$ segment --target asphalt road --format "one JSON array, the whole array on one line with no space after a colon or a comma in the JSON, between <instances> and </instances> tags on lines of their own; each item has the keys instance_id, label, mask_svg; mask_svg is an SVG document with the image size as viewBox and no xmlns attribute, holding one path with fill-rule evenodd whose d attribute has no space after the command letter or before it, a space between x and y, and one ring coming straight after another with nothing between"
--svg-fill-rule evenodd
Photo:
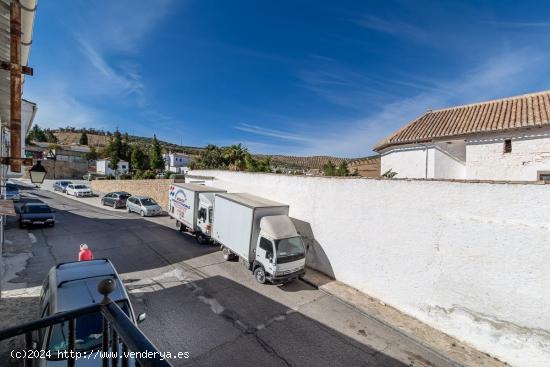
<instances>
[{"instance_id":1,"label":"asphalt road","mask_svg":"<svg viewBox=\"0 0 550 367\"><path fill-rule=\"evenodd\" d=\"M124 280L137 313L146 312L147 318L139 327L162 352L189 352L190 359L171 360L174 366L192 365L205 366L449 366L453 364L398 332L366 316L335 298L300 281L281 286L258 284L239 262L225 262L216 247L197 244L192 236L180 233L173 228L174 222L168 217L147 219L119 210L97 208L49 191L28 189L22 191L25 200L42 200L57 209L57 225L53 228L18 229L13 219L9 223L11 231L27 231L33 242L33 256L16 281L28 287L39 286L50 267L57 263L76 259L79 243L87 243L97 258L105 257L111 259ZM29 297L27 302L37 302L37 298Z\"/></svg>"}]
</instances>

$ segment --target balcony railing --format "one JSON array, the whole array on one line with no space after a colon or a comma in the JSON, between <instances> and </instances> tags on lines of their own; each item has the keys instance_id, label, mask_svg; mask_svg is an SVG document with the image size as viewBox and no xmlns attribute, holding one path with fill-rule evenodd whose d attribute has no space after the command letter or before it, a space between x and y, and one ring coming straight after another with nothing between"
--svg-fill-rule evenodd
<instances>
[{"instance_id":1,"label":"balcony railing","mask_svg":"<svg viewBox=\"0 0 550 367\"><path fill-rule=\"evenodd\" d=\"M112 279L105 279L99 283L98 290L104 297L101 303L74 310L64 312L0 331L0 341L22 335L25 337L24 367L31 367L37 360L39 354L27 353L37 348L33 341L34 334L45 328L68 321L68 349L62 352L67 362L67 366L74 367L78 357L92 359L90 354L77 353L75 348L76 334L76 319L81 316L93 313L100 312L103 320L102 342L101 351L88 351L100 357L95 358L102 367L128 367L130 361L134 361L136 366L147 367L171 367L170 363L162 358L162 354L158 350L139 329L117 304L109 299L108 295L114 290L115 284Z\"/></svg>"}]
</instances>

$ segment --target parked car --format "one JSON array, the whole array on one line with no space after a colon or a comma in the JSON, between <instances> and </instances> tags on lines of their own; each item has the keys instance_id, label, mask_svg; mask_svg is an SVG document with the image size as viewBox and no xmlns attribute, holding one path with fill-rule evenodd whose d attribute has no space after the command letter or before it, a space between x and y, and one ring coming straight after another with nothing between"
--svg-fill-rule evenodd
<instances>
[{"instance_id":1,"label":"parked car","mask_svg":"<svg viewBox=\"0 0 550 367\"><path fill-rule=\"evenodd\" d=\"M11 183L7 183L6 186L6 199L8 200L12 200L17 203L20 199L20 191L17 185Z\"/></svg>"},{"instance_id":2,"label":"parked car","mask_svg":"<svg viewBox=\"0 0 550 367\"><path fill-rule=\"evenodd\" d=\"M74 310L100 303L103 297L97 290L98 283L105 279L112 279L116 285L115 290L108 297L116 303L135 325L145 320L147 314L143 313L136 317L130 299L116 269L108 259L97 259L97 260L63 263L51 268L42 286L39 304L40 318L52 316L58 313ZM41 331L36 342L38 350L47 351L51 355L45 354L45 358L40 358L35 361L41 367L67 365L65 361L60 361L58 356L63 354L68 349L68 320L62 323L49 326ZM75 351L88 354L102 349L103 323L103 318L100 311L78 316L75 323ZM89 366L102 366L104 361L100 358L83 359L76 365ZM129 366L135 366L135 360L130 360ZM122 350L122 345L119 343L118 350Z\"/></svg>"},{"instance_id":3,"label":"parked car","mask_svg":"<svg viewBox=\"0 0 550 367\"><path fill-rule=\"evenodd\" d=\"M54 192L55 191L60 191L64 193L66 192L66 189L69 184L73 184L72 183L71 181L55 181L53 185Z\"/></svg>"},{"instance_id":4,"label":"parked car","mask_svg":"<svg viewBox=\"0 0 550 367\"><path fill-rule=\"evenodd\" d=\"M116 209L118 208L122 208L126 207L126 203L127 199L132 195L126 192L112 192L103 196L101 200L102 205L109 205Z\"/></svg>"},{"instance_id":5,"label":"parked car","mask_svg":"<svg viewBox=\"0 0 550 367\"><path fill-rule=\"evenodd\" d=\"M147 216L152 216L161 215L163 212L162 208L155 202L152 198L144 196L131 196L126 200L126 205L128 213L134 212L139 213L142 217Z\"/></svg>"},{"instance_id":6,"label":"parked car","mask_svg":"<svg viewBox=\"0 0 550 367\"><path fill-rule=\"evenodd\" d=\"M65 191L67 195L72 195L76 197L81 197L90 196L94 195L92 191L88 186L80 184L70 184L66 186L66 191Z\"/></svg>"},{"instance_id":7,"label":"parked car","mask_svg":"<svg viewBox=\"0 0 550 367\"><path fill-rule=\"evenodd\" d=\"M27 203L22 205L19 211L19 220L18 218L20 229L28 225L29 226L39 224L47 225L51 227L55 226L55 217L54 210L48 205L44 203Z\"/></svg>"}]
</instances>

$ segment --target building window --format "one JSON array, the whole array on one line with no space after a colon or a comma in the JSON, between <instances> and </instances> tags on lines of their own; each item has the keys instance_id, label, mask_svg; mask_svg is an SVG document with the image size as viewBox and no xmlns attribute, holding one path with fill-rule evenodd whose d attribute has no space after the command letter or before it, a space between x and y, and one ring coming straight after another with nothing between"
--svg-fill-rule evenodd
<instances>
[{"instance_id":1,"label":"building window","mask_svg":"<svg viewBox=\"0 0 550 367\"><path fill-rule=\"evenodd\" d=\"M504 141L504 147L503 152L506 153L511 153L512 151L512 143L511 139L507 139L505 140Z\"/></svg>"},{"instance_id":2,"label":"building window","mask_svg":"<svg viewBox=\"0 0 550 367\"><path fill-rule=\"evenodd\" d=\"M538 179L539 181L543 181L547 183L550 183L550 171L545 171L543 172L539 171L538 174Z\"/></svg>"}]
</instances>

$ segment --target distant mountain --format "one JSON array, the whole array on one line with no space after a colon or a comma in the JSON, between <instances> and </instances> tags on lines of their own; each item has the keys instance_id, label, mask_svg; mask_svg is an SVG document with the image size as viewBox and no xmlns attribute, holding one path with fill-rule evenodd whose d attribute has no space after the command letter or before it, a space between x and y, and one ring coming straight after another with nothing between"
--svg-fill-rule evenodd
<instances>
[{"instance_id":1,"label":"distant mountain","mask_svg":"<svg viewBox=\"0 0 550 367\"><path fill-rule=\"evenodd\" d=\"M57 139L59 144L63 145L78 144L83 130L69 131L57 129L52 131ZM109 132L92 132L86 131L89 146L104 147L107 145L112 134ZM166 149L176 152L183 152L190 155L198 155L203 148L196 147L182 146L164 141L159 140L160 144ZM130 135L129 138L130 142L135 143L140 143L146 146L152 145L152 137L143 137Z\"/></svg>"},{"instance_id":2,"label":"distant mountain","mask_svg":"<svg viewBox=\"0 0 550 367\"><path fill-rule=\"evenodd\" d=\"M365 158L346 158L326 156L295 156L277 155L253 154L254 157L259 158L270 157L273 166L294 169L322 169L323 165L329 162L329 161L338 166L343 160L349 163ZM108 143L112 133L107 131L91 129L78 129L69 127L51 130L57 139L59 144L65 145L78 144L80 139L81 134L85 131L87 133L89 146L101 147L105 147ZM183 152L193 157L197 157L204 148L198 147L184 146L160 140L161 145L167 150L175 152ZM146 137L129 135L129 139L131 143L139 143L149 147L152 143L152 137Z\"/></svg>"}]
</instances>

